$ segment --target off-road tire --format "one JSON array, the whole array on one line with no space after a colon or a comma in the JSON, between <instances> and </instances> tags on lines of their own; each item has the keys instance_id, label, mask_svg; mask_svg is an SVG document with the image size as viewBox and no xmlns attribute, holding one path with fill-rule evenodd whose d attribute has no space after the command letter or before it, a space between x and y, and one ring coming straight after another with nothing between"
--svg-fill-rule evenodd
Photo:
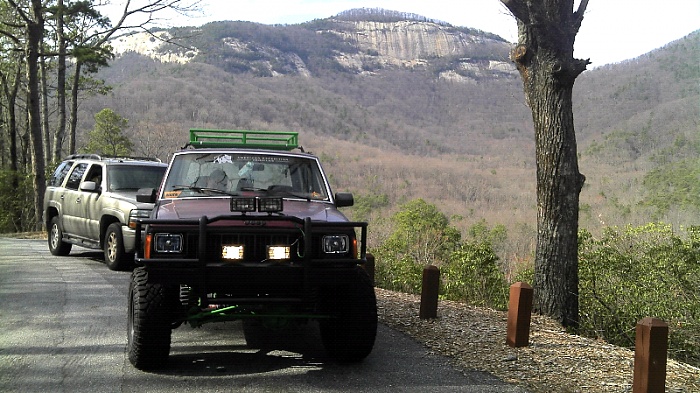
<instances>
[{"instance_id":1,"label":"off-road tire","mask_svg":"<svg viewBox=\"0 0 700 393\"><path fill-rule=\"evenodd\" d=\"M331 358L341 362L357 362L362 360L370 354L374 345L377 329L377 314L376 297L371 280L366 271L358 267L356 271L353 285L339 286L324 289L321 302L322 312L331 318L319 320L321 337L326 351Z\"/></svg>"},{"instance_id":2,"label":"off-road tire","mask_svg":"<svg viewBox=\"0 0 700 393\"><path fill-rule=\"evenodd\" d=\"M171 326L177 300L177 288L169 288L162 285L148 282L148 274L143 266L133 270L129 293L127 339L127 352L129 360L136 368L143 370L149 370L163 367L167 361L169 355L171 340Z\"/></svg>"},{"instance_id":3,"label":"off-road tire","mask_svg":"<svg viewBox=\"0 0 700 393\"><path fill-rule=\"evenodd\" d=\"M104 260L109 269L117 271L126 270L133 267L133 259L134 255L125 252L121 224L117 222L109 225L105 234L103 247L104 253Z\"/></svg>"},{"instance_id":4,"label":"off-road tire","mask_svg":"<svg viewBox=\"0 0 700 393\"><path fill-rule=\"evenodd\" d=\"M59 256L65 256L69 254L73 245L62 241L63 233L61 228L60 221L58 216L54 216L51 220L50 223L48 235L48 247L52 255Z\"/></svg>"}]
</instances>

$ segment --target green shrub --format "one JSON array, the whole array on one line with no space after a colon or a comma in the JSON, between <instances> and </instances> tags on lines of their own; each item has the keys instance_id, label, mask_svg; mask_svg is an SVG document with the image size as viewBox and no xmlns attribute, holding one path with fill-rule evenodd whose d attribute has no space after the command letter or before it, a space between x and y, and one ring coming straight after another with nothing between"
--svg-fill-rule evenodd
<instances>
[{"instance_id":1,"label":"green shrub","mask_svg":"<svg viewBox=\"0 0 700 393\"><path fill-rule=\"evenodd\" d=\"M488 242L480 243L463 243L458 250L452 253L449 263L443 266L441 273L442 293L446 299L462 301L479 306L485 306L500 309L506 309L508 293L508 287L503 275L498 266L498 258Z\"/></svg>"},{"instance_id":2,"label":"green shrub","mask_svg":"<svg viewBox=\"0 0 700 393\"><path fill-rule=\"evenodd\" d=\"M669 353L675 358L700 365L700 299L697 288L697 281L700 276L700 227L688 228L686 240L675 234L669 226L661 224L648 224L640 227L608 228L599 239L594 239L592 235L583 229L580 233L579 259L580 301L580 333L587 336L598 337L617 345L634 347L636 323L644 317L660 318L669 324Z\"/></svg>"},{"instance_id":3,"label":"green shrub","mask_svg":"<svg viewBox=\"0 0 700 393\"><path fill-rule=\"evenodd\" d=\"M376 258L375 279L377 286L387 289L416 294L421 292L423 268L432 264L440 269L441 283L440 294L442 298L467 302L475 305L488 306L502 309L506 306L507 286L498 264L498 259L488 240L491 236L498 237L499 230L491 231L481 222L481 236L471 236L480 239L473 242L461 242L459 232L449 224L449 220L433 205L427 203L420 198L405 204L392 218L395 229L383 243L373 251Z\"/></svg>"},{"instance_id":4,"label":"green shrub","mask_svg":"<svg viewBox=\"0 0 700 393\"><path fill-rule=\"evenodd\" d=\"M419 293L421 289L422 277L422 270L429 265L434 265L439 267L449 259L450 253L459 246L460 235L458 231L449 225L449 220L433 205L427 203L421 199L417 199L402 205L401 209L391 217L395 229L377 249L372 251L376 257L375 280L378 286L388 289L411 293Z\"/></svg>"},{"instance_id":5,"label":"green shrub","mask_svg":"<svg viewBox=\"0 0 700 393\"><path fill-rule=\"evenodd\" d=\"M26 173L0 170L0 187L3 191L0 195L0 233L21 232L34 230L35 227L36 217L34 210L34 190L32 182L32 176Z\"/></svg>"}]
</instances>

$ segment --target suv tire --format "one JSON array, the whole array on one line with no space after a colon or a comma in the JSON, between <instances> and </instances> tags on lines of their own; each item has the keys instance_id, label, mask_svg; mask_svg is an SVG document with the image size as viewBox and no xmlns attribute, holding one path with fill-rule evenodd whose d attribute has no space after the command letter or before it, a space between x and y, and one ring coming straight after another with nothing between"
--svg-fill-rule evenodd
<instances>
[{"instance_id":1,"label":"suv tire","mask_svg":"<svg viewBox=\"0 0 700 393\"><path fill-rule=\"evenodd\" d=\"M60 221L58 216L51 218L48 239L48 246L50 251L52 255L59 256L65 256L69 254L72 248L72 244L63 242L62 238L63 236L63 232L60 225Z\"/></svg>"},{"instance_id":2,"label":"suv tire","mask_svg":"<svg viewBox=\"0 0 700 393\"><path fill-rule=\"evenodd\" d=\"M148 370L164 366L169 355L171 340L171 321L177 296L176 291L169 291L164 285L148 283L148 272L141 266L133 271L129 292L127 341L127 352L129 360L137 369Z\"/></svg>"},{"instance_id":3,"label":"suv tire","mask_svg":"<svg viewBox=\"0 0 700 393\"><path fill-rule=\"evenodd\" d=\"M323 296L322 307L323 313L332 317L328 319L321 319L319 323L321 336L326 352L333 358L341 362L357 362L362 360L371 353L375 341L377 328L377 315L376 296L369 275L359 266L356 270L356 283L352 285L327 288Z\"/></svg>"},{"instance_id":4,"label":"suv tire","mask_svg":"<svg viewBox=\"0 0 700 393\"><path fill-rule=\"evenodd\" d=\"M122 232L120 223L116 222L109 225L105 234L104 241L104 260L109 269L117 271L118 270L125 270L132 266L133 254L125 253L124 248Z\"/></svg>"}]
</instances>

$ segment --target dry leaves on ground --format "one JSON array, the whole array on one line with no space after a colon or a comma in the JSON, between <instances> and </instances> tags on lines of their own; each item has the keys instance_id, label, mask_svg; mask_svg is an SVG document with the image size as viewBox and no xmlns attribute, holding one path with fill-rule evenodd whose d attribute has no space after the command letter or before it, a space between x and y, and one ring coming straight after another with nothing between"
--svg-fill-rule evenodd
<instances>
[{"instance_id":1,"label":"dry leaves on ground","mask_svg":"<svg viewBox=\"0 0 700 393\"><path fill-rule=\"evenodd\" d=\"M407 334L437 353L450 357L456 365L465 369L486 371L505 381L519 385L532 392L632 392L634 351L603 342L566 333L560 325L548 318L533 314L530 329L529 347L511 348L506 343L507 312L469 306L460 302L439 301L437 320L424 320L419 318L420 300L418 296L388 291L376 288L380 322ZM700 392L700 369L669 359L667 365L666 391L674 393Z\"/></svg>"}]
</instances>

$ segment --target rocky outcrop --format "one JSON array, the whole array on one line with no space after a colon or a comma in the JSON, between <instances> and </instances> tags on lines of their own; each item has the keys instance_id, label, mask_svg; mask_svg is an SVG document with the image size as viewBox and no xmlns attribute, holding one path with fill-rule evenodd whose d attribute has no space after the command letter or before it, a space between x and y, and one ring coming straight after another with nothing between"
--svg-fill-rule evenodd
<instances>
[{"instance_id":1,"label":"rocky outcrop","mask_svg":"<svg viewBox=\"0 0 700 393\"><path fill-rule=\"evenodd\" d=\"M140 32L121 36L114 39L110 42L114 50L115 55L121 55L127 52L134 52L164 62L168 62L187 63L197 55L197 49L185 49L175 52L161 50L165 42L172 38L169 32L161 31L152 33Z\"/></svg>"},{"instance_id":2,"label":"rocky outcrop","mask_svg":"<svg viewBox=\"0 0 700 393\"><path fill-rule=\"evenodd\" d=\"M360 49L356 54L340 53L336 56L336 61L348 69L353 69L360 73L372 73L368 70L379 69L389 66L399 66L409 68L426 68L437 59L446 58L453 59L453 69L441 72L439 76L444 79L471 83L481 77L494 75L509 76L517 76L516 69L508 59L509 44L486 35L470 34L452 26L430 22L414 21L409 20L395 22L353 21L335 20L336 29L323 31L336 34ZM484 57L492 59L484 61Z\"/></svg>"},{"instance_id":3,"label":"rocky outcrop","mask_svg":"<svg viewBox=\"0 0 700 393\"><path fill-rule=\"evenodd\" d=\"M486 77L518 77L515 68L508 58L510 44L490 34L428 21L404 20L394 22L356 21L329 19L323 30L315 31L319 34L334 34L350 45L351 49L346 46L337 46L332 57L345 70L359 74L375 74L386 68L398 67L414 69L433 70L438 77L451 81L472 83ZM219 57L219 65L240 72L249 72L255 75L274 77L289 74L312 76L308 66L300 55L286 48L273 47L274 43L256 42L233 36L219 37L221 47L226 49L227 54ZM117 38L111 42L117 55L130 51L136 52L164 62L189 62L199 53L197 49L183 49L179 46L165 44L171 36L166 32L158 32L153 34L137 33Z\"/></svg>"},{"instance_id":4,"label":"rocky outcrop","mask_svg":"<svg viewBox=\"0 0 700 393\"><path fill-rule=\"evenodd\" d=\"M479 48L487 44L491 44L505 49L509 45L505 43L475 35L466 34L452 27L429 22L403 21L390 23L380 22L364 22L336 21L341 28L332 32L341 35L344 39L352 41L360 48L366 51L376 51L379 55L406 61L429 58L450 57L456 56L461 57L468 56L476 52L480 52Z\"/></svg>"}]
</instances>

